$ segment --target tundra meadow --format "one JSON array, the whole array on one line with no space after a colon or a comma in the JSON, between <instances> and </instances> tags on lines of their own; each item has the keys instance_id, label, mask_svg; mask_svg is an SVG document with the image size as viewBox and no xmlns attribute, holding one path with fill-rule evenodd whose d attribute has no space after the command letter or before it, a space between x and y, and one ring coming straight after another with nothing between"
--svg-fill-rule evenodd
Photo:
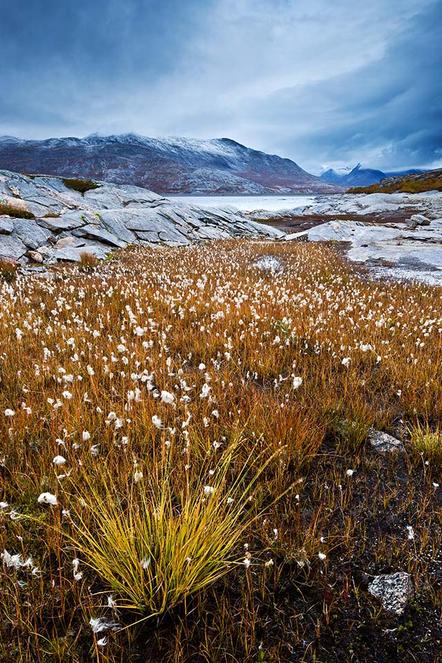
<instances>
[{"instance_id":1,"label":"tundra meadow","mask_svg":"<svg viewBox=\"0 0 442 663\"><path fill-rule=\"evenodd\" d=\"M348 264L333 247L318 244L229 241L187 247L131 248L98 265L86 257L80 267L57 267L43 274L5 272L0 284L0 544L1 555L0 658L1 662L165 662L412 661L436 661L439 649L440 564L439 477L442 455L442 315L440 288L372 280L366 272ZM413 579L414 597L401 617L388 614L366 587L375 574L408 571ZM391 433L403 442L403 452L379 454L369 442L372 429Z\"/></svg>"}]
</instances>

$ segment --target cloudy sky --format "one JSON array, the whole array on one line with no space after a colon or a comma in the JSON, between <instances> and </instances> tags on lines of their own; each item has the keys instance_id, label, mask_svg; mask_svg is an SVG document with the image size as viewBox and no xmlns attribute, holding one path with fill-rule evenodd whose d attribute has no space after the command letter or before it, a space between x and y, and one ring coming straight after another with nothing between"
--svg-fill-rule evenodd
<instances>
[{"instance_id":1,"label":"cloudy sky","mask_svg":"<svg viewBox=\"0 0 442 663\"><path fill-rule=\"evenodd\" d=\"M314 173L326 166L356 163L387 169L417 166L442 166L442 0L16 0L0 0L0 134L37 138L56 136L136 132L147 136L178 135L197 137L230 137L249 146L290 157Z\"/></svg>"}]
</instances>

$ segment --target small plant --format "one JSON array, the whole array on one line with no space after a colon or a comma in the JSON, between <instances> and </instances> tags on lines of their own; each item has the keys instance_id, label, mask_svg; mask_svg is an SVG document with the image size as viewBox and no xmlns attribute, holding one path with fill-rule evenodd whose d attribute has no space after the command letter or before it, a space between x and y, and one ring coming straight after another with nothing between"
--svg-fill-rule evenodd
<instances>
[{"instance_id":1,"label":"small plant","mask_svg":"<svg viewBox=\"0 0 442 663\"><path fill-rule=\"evenodd\" d=\"M97 267L99 263L99 259L93 254L89 252L85 251L80 254L80 260L79 267L81 271L86 272L91 272Z\"/></svg>"},{"instance_id":2,"label":"small plant","mask_svg":"<svg viewBox=\"0 0 442 663\"><path fill-rule=\"evenodd\" d=\"M63 182L65 186L80 193L84 195L85 192L99 188L100 185L95 182L91 180L78 179L74 178L63 178Z\"/></svg>"},{"instance_id":3,"label":"small plant","mask_svg":"<svg viewBox=\"0 0 442 663\"><path fill-rule=\"evenodd\" d=\"M410 429L410 438L414 449L419 453L423 455L425 459L437 465L437 466L442 465L442 431L438 428L432 430L428 424L424 425L418 423Z\"/></svg>"},{"instance_id":4,"label":"small plant","mask_svg":"<svg viewBox=\"0 0 442 663\"><path fill-rule=\"evenodd\" d=\"M18 270L18 264L10 260L4 259L0 259L0 278L8 283L12 282L16 279Z\"/></svg>"},{"instance_id":5,"label":"small plant","mask_svg":"<svg viewBox=\"0 0 442 663\"><path fill-rule=\"evenodd\" d=\"M11 217L29 219L33 219L36 217L31 212L24 208L4 201L0 201L0 215L6 215Z\"/></svg>"}]
</instances>

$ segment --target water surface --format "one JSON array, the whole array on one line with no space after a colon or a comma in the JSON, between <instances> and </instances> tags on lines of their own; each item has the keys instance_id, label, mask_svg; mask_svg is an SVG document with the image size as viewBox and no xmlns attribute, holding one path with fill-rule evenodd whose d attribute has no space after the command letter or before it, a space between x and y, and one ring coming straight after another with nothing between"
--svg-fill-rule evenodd
<instances>
[{"instance_id":1,"label":"water surface","mask_svg":"<svg viewBox=\"0 0 442 663\"><path fill-rule=\"evenodd\" d=\"M264 196L192 196L173 196L173 200L208 208L227 207L244 212L260 210L274 212L287 210L291 210L311 204L315 200L315 195L298 195Z\"/></svg>"}]
</instances>

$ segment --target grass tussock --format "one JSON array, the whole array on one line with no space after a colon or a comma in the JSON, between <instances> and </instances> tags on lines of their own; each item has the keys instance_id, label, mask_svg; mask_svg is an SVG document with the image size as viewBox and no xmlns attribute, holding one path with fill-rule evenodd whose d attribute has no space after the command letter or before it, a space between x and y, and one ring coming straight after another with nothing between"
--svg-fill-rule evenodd
<instances>
[{"instance_id":1,"label":"grass tussock","mask_svg":"<svg viewBox=\"0 0 442 663\"><path fill-rule=\"evenodd\" d=\"M17 278L18 270L18 265L17 263L7 259L0 258L0 283L2 279L5 283L12 283Z\"/></svg>"},{"instance_id":2,"label":"grass tussock","mask_svg":"<svg viewBox=\"0 0 442 663\"><path fill-rule=\"evenodd\" d=\"M91 272L97 267L99 263L99 259L93 254L89 252L85 251L80 254L79 269L84 272Z\"/></svg>"},{"instance_id":3,"label":"grass tussock","mask_svg":"<svg viewBox=\"0 0 442 663\"><path fill-rule=\"evenodd\" d=\"M99 188L99 184L91 180L75 178L63 178L63 182L65 186L84 195L88 191L93 190Z\"/></svg>"},{"instance_id":4,"label":"grass tussock","mask_svg":"<svg viewBox=\"0 0 442 663\"><path fill-rule=\"evenodd\" d=\"M0 216L3 215L9 216L14 218L33 219L35 218L34 214L22 206L18 205L14 205L13 203L0 200Z\"/></svg>"},{"instance_id":5,"label":"grass tussock","mask_svg":"<svg viewBox=\"0 0 442 663\"><path fill-rule=\"evenodd\" d=\"M410 441L416 451L423 456L426 460L431 462L437 466L442 467L442 431L439 427L433 430L428 424L423 425L418 423L410 429Z\"/></svg>"},{"instance_id":6,"label":"grass tussock","mask_svg":"<svg viewBox=\"0 0 442 663\"><path fill-rule=\"evenodd\" d=\"M217 459L215 471L211 475L209 463L195 475L194 467L189 467L187 481L183 483L175 477L171 461L174 451L166 448L152 468L135 467L130 489L121 492L110 473L89 475L86 479L73 512L74 532L72 540L81 557L117 596L117 607L139 612L146 618L160 615L176 606L188 597L216 582L237 564L249 564L245 551L238 557L245 531L249 529L260 513L258 481L271 459L267 460L255 470L251 471L251 458L232 476L233 467L238 445L243 441L240 436Z\"/></svg>"},{"instance_id":7,"label":"grass tussock","mask_svg":"<svg viewBox=\"0 0 442 663\"><path fill-rule=\"evenodd\" d=\"M359 660L368 663L404 660L411 650L415 661L437 659L437 554L442 538L436 515L439 485L436 437L442 426L442 313L438 288L373 281L346 263L332 248L318 244L230 241L183 248L131 248L85 272L79 267L59 267L51 279L19 273L14 283L0 283L0 643L0 661L31 663L95 661L138 663L148 650L152 662L266 662ZM367 577L398 570L411 573L417 596L400 619L387 615L367 590ZM405 453L379 454L366 441L370 426L401 437ZM276 273L258 266L263 255L277 258L281 267ZM416 449L423 452L423 462L416 462ZM156 616L127 629L135 620Z\"/></svg>"}]
</instances>

